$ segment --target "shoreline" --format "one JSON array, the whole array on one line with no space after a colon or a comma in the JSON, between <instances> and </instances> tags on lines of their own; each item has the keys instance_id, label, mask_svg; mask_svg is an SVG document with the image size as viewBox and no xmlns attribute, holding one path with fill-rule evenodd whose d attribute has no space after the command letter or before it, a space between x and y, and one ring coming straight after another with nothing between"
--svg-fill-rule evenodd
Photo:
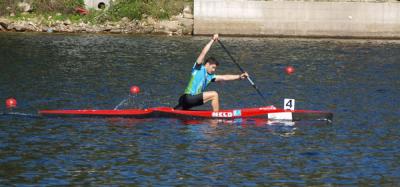
<instances>
[{"instance_id":1,"label":"shoreline","mask_svg":"<svg viewBox=\"0 0 400 187\"><path fill-rule=\"evenodd\" d=\"M97 33L108 34L106 33L115 34L143 34L166 35L170 36L175 35L193 35L194 20L192 16L188 16L184 14L178 14L180 15L173 16L167 20L157 20L149 16L141 20L131 20L127 18L123 18L119 21L115 22L110 22L108 21L102 24L97 24L85 23L81 21L77 22L72 22L69 20L52 20L50 16L48 19L39 16L31 18L27 18L26 20L19 20L6 17L0 17L0 32L23 32L68 33L91 33L95 34Z\"/></svg>"},{"instance_id":2,"label":"shoreline","mask_svg":"<svg viewBox=\"0 0 400 187\"><path fill-rule=\"evenodd\" d=\"M363 37L345 36L323 36L317 35L319 36L289 35L247 35L233 34L235 35L227 34L223 34L224 37L230 37L234 38L237 37L242 38L240 37L251 38L263 38L280 39L278 38L285 39L302 39L319 40L319 39L323 40L327 39L338 40L361 40L366 41L370 40L383 41L400 41L400 37L371 37L367 36ZM86 35L84 34L91 35L114 35L119 36L117 35L125 36L123 35L130 36L128 35L137 36L184 36L188 37L192 36L203 37L209 37L211 34L183 34L171 33L173 34L157 32L146 33L132 32L126 33L122 32L118 33L108 32L53 32L25 31L0 31L0 35L2 33L16 34L20 33L41 34L55 34Z\"/></svg>"},{"instance_id":3,"label":"shoreline","mask_svg":"<svg viewBox=\"0 0 400 187\"><path fill-rule=\"evenodd\" d=\"M173 16L168 20L157 20L149 16L142 20L129 20L128 18L124 18L116 22L110 22L108 21L103 24L93 24L81 22L77 22L73 23L68 20L64 21L56 20L51 20L52 24L46 24L36 17L25 20L18 20L5 17L0 17L0 33L51 33L86 34L124 34L141 35L143 34L164 36L208 36L211 34L204 34L194 33L194 21L193 17L188 17L184 14L178 14L180 15ZM341 39L350 40L354 39L359 40L400 40L400 37L396 36L347 36L339 35L335 36L331 35L296 35L274 34L239 34L219 33L222 35L229 37L239 37L262 38L288 38L311 39Z\"/></svg>"}]
</instances>

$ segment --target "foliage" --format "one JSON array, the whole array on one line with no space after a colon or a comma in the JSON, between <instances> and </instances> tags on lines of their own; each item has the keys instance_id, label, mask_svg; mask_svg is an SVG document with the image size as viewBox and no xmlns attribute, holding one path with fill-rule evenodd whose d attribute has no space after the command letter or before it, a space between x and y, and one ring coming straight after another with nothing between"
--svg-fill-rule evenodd
<instances>
[{"instance_id":1,"label":"foliage","mask_svg":"<svg viewBox=\"0 0 400 187\"><path fill-rule=\"evenodd\" d=\"M14 0L0 0L0 16L8 15L11 12L15 12L17 6L17 2Z\"/></svg>"},{"instance_id":2,"label":"foliage","mask_svg":"<svg viewBox=\"0 0 400 187\"><path fill-rule=\"evenodd\" d=\"M84 7L84 0L30 0L33 10L32 16L39 16L47 18L51 16L53 20L64 20L68 19L73 22L84 21L82 22L101 23L108 21L119 21L121 18L126 17L130 19L135 19L139 20L144 18L146 16L150 16L157 19L167 19L174 15L180 14L186 4L193 4L193 0L115 0L108 9L100 10L91 9L87 15L79 15L73 10L77 7ZM12 0L0 0L0 16L9 14L11 12L15 13L16 17L15 19L25 19L26 15L22 15L17 10L17 3L20 1ZM7 11L2 11L7 9L9 7Z\"/></svg>"},{"instance_id":3,"label":"foliage","mask_svg":"<svg viewBox=\"0 0 400 187\"><path fill-rule=\"evenodd\" d=\"M70 14L74 12L74 8L78 7L79 6L84 6L84 1L82 0L32 0L32 5L35 12L40 13L59 12L59 13Z\"/></svg>"},{"instance_id":4,"label":"foliage","mask_svg":"<svg viewBox=\"0 0 400 187\"><path fill-rule=\"evenodd\" d=\"M110 19L115 20L123 18L123 17L127 17L131 19L142 19L144 15L152 16L152 17L160 19L166 19L181 12L186 4L192 4L194 0L117 0L108 10Z\"/></svg>"},{"instance_id":5,"label":"foliage","mask_svg":"<svg viewBox=\"0 0 400 187\"><path fill-rule=\"evenodd\" d=\"M34 12L41 13L48 13L57 12L66 14L70 14L73 13L74 8L78 6L84 6L84 0L30 0L26 2L30 3L32 7ZM19 12L17 7L18 3L23 1L11 0L0 0L0 16L3 16L8 14L12 12L13 13L17 13Z\"/></svg>"}]
</instances>

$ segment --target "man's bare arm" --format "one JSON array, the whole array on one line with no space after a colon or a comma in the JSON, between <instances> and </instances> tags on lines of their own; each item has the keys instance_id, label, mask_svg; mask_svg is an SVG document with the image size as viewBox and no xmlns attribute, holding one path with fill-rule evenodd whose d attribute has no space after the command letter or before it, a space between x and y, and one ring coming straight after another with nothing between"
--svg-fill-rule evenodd
<instances>
[{"instance_id":1,"label":"man's bare arm","mask_svg":"<svg viewBox=\"0 0 400 187\"><path fill-rule=\"evenodd\" d=\"M219 37L218 34L214 34L212 39L203 49L201 53L198 57L196 62L199 64L202 64L204 61L204 59L206 55L210 49L212 45L214 42L214 41L218 40Z\"/></svg>"},{"instance_id":2,"label":"man's bare arm","mask_svg":"<svg viewBox=\"0 0 400 187\"><path fill-rule=\"evenodd\" d=\"M248 74L246 71L245 73L238 75L216 75L215 80L216 82L221 81L239 80L242 80L246 78L247 76L248 78Z\"/></svg>"}]
</instances>

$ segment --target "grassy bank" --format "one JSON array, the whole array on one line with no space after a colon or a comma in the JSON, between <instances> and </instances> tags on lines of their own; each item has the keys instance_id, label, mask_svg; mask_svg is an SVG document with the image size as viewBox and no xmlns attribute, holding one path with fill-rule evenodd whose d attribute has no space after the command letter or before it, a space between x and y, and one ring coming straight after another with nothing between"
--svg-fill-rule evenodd
<instances>
[{"instance_id":1,"label":"grassy bank","mask_svg":"<svg viewBox=\"0 0 400 187\"><path fill-rule=\"evenodd\" d=\"M71 14L74 12L74 8L78 6L83 6L84 4L84 0L56 0L58 1L50 0L30 0L32 1L27 1L31 7L33 12L40 14L47 13L56 12L66 14ZM0 0L0 16L6 16L12 13L17 14L21 13L21 12L18 7L18 3L22 1L10 0Z\"/></svg>"},{"instance_id":2,"label":"grassy bank","mask_svg":"<svg viewBox=\"0 0 400 187\"><path fill-rule=\"evenodd\" d=\"M94 23L102 23L108 21L117 21L125 17L132 19L141 20L145 15L158 19L167 19L174 15L179 14L187 4L193 4L193 0L117 0L112 3L111 6L104 10L89 10L89 14L85 15L80 15L74 11L76 7L84 7L84 3L83 0L30 0L31 9L30 13L24 13L20 11L15 0L0 0L0 16L6 16L13 15L14 19L25 19L35 17L40 17L48 19L49 17L54 20L71 20L72 22L79 21Z\"/></svg>"}]
</instances>

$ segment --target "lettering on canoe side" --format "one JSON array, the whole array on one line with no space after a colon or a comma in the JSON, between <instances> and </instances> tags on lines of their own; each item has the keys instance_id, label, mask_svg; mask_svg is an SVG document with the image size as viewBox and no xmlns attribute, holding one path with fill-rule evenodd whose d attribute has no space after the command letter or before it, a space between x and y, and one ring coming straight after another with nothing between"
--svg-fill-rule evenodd
<instances>
[{"instance_id":1,"label":"lettering on canoe side","mask_svg":"<svg viewBox=\"0 0 400 187\"><path fill-rule=\"evenodd\" d=\"M212 112L212 117L232 117L233 115L233 113L231 112Z\"/></svg>"}]
</instances>

